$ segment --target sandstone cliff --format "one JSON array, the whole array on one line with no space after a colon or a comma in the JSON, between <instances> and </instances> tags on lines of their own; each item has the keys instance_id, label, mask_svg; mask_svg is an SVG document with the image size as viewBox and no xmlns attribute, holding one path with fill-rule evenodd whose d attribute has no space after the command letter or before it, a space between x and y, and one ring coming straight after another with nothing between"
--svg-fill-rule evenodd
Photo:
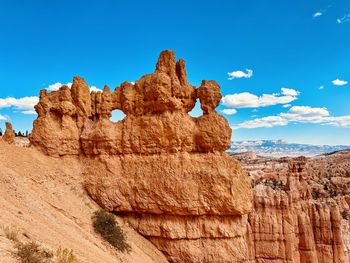
<instances>
[{"instance_id":1,"label":"sandstone cliff","mask_svg":"<svg viewBox=\"0 0 350 263\"><path fill-rule=\"evenodd\" d=\"M254 211L249 214L247 229L247 240L249 249L248 262L333 263L346 263L350 262L349 250L350 246L349 232L350 226L350 200L349 196L350 152L346 152L337 154L309 159L303 158L297 158L291 159L287 158L276 160L263 159L243 161L244 166L253 180L254 198Z\"/></svg>"},{"instance_id":2,"label":"sandstone cliff","mask_svg":"<svg viewBox=\"0 0 350 263\"><path fill-rule=\"evenodd\" d=\"M140 233L147 238L173 262L241 262L246 259L247 249L245 238L247 215L252 210L252 193L249 179L237 161L227 155L225 151L230 145L231 129L225 118L218 114L215 110L221 99L220 86L214 81L203 81L198 89L187 82L184 60L176 61L173 51L165 51L160 54L154 73L143 76L133 84L124 82L112 92L106 85L102 92L89 92L89 87L82 78L75 77L71 90L66 86L50 93L45 90L41 91L39 104L35 107L38 114L30 139L32 145L49 155L58 156L79 155L84 171L84 185L89 194L99 205L124 217ZM196 99L200 102L204 115L194 119L187 113L195 107ZM126 116L123 120L113 124L109 119L113 110L122 110Z\"/></svg>"}]
</instances>

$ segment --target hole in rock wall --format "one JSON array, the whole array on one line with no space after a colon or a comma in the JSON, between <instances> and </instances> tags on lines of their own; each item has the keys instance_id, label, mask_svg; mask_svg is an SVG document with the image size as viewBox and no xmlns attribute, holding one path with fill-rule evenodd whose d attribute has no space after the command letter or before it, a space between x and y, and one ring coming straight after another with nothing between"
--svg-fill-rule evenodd
<instances>
[{"instance_id":1,"label":"hole in rock wall","mask_svg":"<svg viewBox=\"0 0 350 263\"><path fill-rule=\"evenodd\" d=\"M110 119L110 121L115 123L124 119L126 115L122 112L124 111L118 110L117 109L112 111L112 115Z\"/></svg>"},{"instance_id":2,"label":"hole in rock wall","mask_svg":"<svg viewBox=\"0 0 350 263\"><path fill-rule=\"evenodd\" d=\"M200 102L198 98L196 101L195 107L188 113L191 117L198 117L203 115L203 112L200 106Z\"/></svg>"}]
</instances>

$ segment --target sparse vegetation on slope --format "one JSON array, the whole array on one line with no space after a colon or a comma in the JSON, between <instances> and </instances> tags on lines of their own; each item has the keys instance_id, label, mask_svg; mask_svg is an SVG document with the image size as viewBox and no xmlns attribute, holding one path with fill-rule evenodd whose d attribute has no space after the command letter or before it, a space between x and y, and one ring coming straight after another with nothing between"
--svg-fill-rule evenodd
<instances>
[{"instance_id":1,"label":"sparse vegetation on slope","mask_svg":"<svg viewBox=\"0 0 350 263\"><path fill-rule=\"evenodd\" d=\"M20 242L16 242L16 250L17 248L16 254L23 263L51 263L52 261L53 255L54 257L53 253L47 250L42 248L36 243L32 241L31 242L25 243Z\"/></svg>"},{"instance_id":2,"label":"sparse vegetation on slope","mask_svg":"<svg viewBox=\"0 0 350 263\"><path fill-rule=\"evenodd\" d=\"M68 250L70 249L60 247L54 252L50 250L44 248L39 244L33 241L22 242L19 238L20 229L14 226L10 226L0 225L0 229L4 234L6 238L14 243L15 251L14 249L13 254L23 263L77 263L79 262L74 254L73 250ZM24 236L29 237L23 233Z\"/></svg>"},{"instance_id":3,"label":"sparse vegetation on slope","mask_svg":"<svg viewBox=\"0 0 350 263\"><path fill-rule=\"evenodd\" d=\"M101 209L95 212L92 218L93 222L93 227L96 233L100 234L104 239L117 249L122 252L131 252L131 247L126 241L125 233L121 228L116 222L113 215Z\"/></svg>"},{"instance_id":4,"label":"sparse vegetation on slope","mask_svg":"<svg viewBox=\"0 0 350 263\"><path fill-rule=\"evenodd\" d=\"M12 241L13 241L17 242L18 240L18 235L19 231L16 227L12 226L8 226L0 225L0 229L4 232L6 238Z\"/></svg>"},{"instance_id":5,"label":"sparse vegetation on slope","mask_svg":"<svg viewBox=\"0 0 350 263\"><path fill-rule=\"evenodd\" d=\"M57 263L78 263L78 261L76 257L73 252L73 250L70 250L66 248L61 248L61 247L56 251Z\"/></svg>"},{"instance_id":6,"label":"sparse vegetation on slope","mask_svg":"<svg viewBox=\"0 0 350 263\"><path fill-rule=\"evenodd\" d=\"M79 262L73 252L73 251L66 248L59 247L55 253L49 250L42 248L38 243L31 241L32 242L23 243L17 240L16 245L16 250L17 248L16 254L22 263L77 263Z\"/></svg>"}]
</instances>

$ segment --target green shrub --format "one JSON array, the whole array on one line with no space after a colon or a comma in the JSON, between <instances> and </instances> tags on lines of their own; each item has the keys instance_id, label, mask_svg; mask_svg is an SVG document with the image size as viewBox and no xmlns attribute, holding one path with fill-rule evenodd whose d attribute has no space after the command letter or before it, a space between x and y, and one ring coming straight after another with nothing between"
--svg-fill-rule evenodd
<instances>
[{"instance_id":1,"label":"green shrub","mask_svg":"<svg viewBox=\"0 0 350 263\"><path fill-rule=\"evenodd\" d=\"M95 212L92 218L93 222L93 227L96 233L100 234L104 239L117 249L122 252L130 252L132 247L126 242L126 238L124 232L116 222L113 215L101 209Z\"/></svg>"}]
</instances>

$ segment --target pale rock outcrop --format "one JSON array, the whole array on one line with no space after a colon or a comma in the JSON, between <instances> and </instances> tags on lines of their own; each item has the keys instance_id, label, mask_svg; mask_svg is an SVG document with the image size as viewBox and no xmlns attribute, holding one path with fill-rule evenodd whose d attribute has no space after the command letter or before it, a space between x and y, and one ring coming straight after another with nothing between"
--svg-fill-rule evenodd
<instances>
[{"instance_id":1,"label":"pale rock outcrop","mask_svg":"<svg viewBox=\"0 0 350 263\"><path fill-rule=\"evenodd\" d=\"M173 51L165 51L160 54L154 73L143 76L133 84L126 82L112 92L106 85L102 92L90 92L83 78L75 77L71 89L65 86L54 92L41 91L40 100L36 108L38 114L30 139L32 145L51 155L79 155L84 168L85 180L85 188L92 198L103 207L126 218L134 228L156 245L168 258L170 262L241 262L247 258L248 249L245 240L248 215L252 208L252 193L249 179L238 162L224 152L230 145L231 129L225 118L218 114L215 110L221 99L220 86L214 81L203 81L198 89L187 82L184 59L176 62ZM194 107L198 98L204 114L196 119L188 114ZM113 123L109 119L113 110L121 110L126 115L123 120Z\"/></svg>"},{"instance_id":2,"label":"pale rock outcrop","mask_svg":"<svg viewBox=\"0 0 350 263\"><path fill-rule=\"evenodd\" d=\"M8 143L10 144L14 144L15 142L15 134L11 123L10 122L6 122L6 129L4 134L2 138L3 141Z\"/></svg>"}]
</instances>

